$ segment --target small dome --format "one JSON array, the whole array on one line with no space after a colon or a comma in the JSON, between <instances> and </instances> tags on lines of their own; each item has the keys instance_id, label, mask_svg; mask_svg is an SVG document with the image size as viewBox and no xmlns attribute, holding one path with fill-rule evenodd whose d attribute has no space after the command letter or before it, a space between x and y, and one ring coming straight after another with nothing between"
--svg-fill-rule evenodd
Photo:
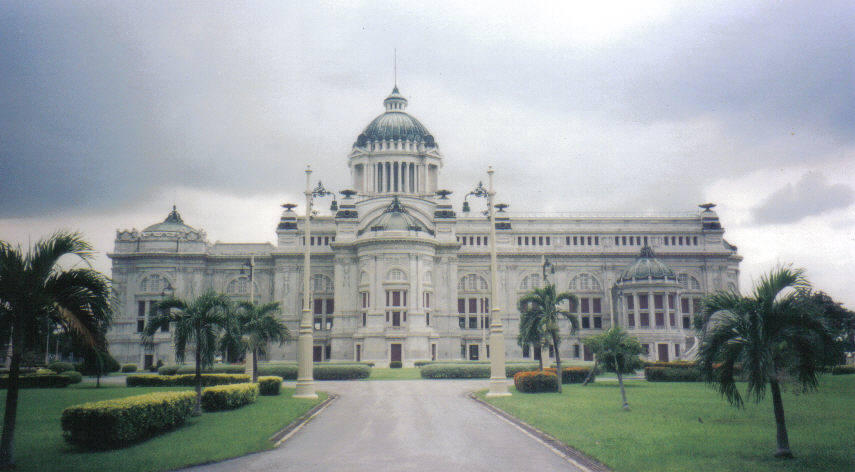
<instances>
[{"instance_id":1,"label":"small dome","mask_svg":"<svg viewBox=\"0 0 855 472\"><path fill-rule=\"evenodd\" d=\"M409 231L424 232L432 235L435 233L425 225L422 221L408 213L396 196L382 214L376 217L367 225L363 231L367 230L372 231Z\"/></svg>"},{"instance_id":2,"label":"small dome","mask_svg":"<svg viewBox=\"0 0 855 472\"><path fill-rule=\"evenodd\" d=\"M146 233L159 232L182 233L197 233L197 230L183 223L183 220L174 205L172 210L163 222L152 225L146 228L141 232Z\"/></svg>"},{"instance_id":3,"label":"small dome","mask_svg":"<svg viewBox=\"0 0 855 472\"><path fill-rule=\"evenodd\" d=\"M415 118L405 112L407 101L399 92L396 86L392 92L384 101L386 112L374 119L359 136L353 146L363 146L372 141L399 141L421 143L430 148L436 147L436 142L426 127Z\"/></svg>"},{"instance_id":4,"label":"small dome","mask_svg":"<svg viewBox=\"0 0 855 472\"><path fill-rule=\"evenodd\" d=\"M672 279L676 277L674 271L666 264L655 258L652 249L646 246L641 249L640 257L624 271L619 278L617 282L627 282L635 280L640 280L655 279L659 280Z\"/></svg>"}]
</instances>

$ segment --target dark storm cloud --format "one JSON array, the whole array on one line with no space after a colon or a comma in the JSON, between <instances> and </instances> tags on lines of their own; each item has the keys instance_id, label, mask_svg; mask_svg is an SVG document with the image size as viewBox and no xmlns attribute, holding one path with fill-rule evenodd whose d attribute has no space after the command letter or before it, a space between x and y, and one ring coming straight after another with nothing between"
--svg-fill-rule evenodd
<instances>
[{"instance_id":1,"label":"dark storm cloud","mask_svg":"<svg viewBox=\"0 0 855 472\"><path fill-rule=\"evenodd\" d=\"M508 31L472 28L449 7L412 12L387 4L361 8L287 8L277 4L252 4L252 9L181 3L156 4L59 2L54 4L14 3L0 17L0 198L0 217L61 212L91 212L122 208L178 185L235 194L262 193L302 187L302 165L311 161L339 186L348 185L344 158L360 128L376 115L391 80L389 51L397 45L402 57L401 83L414 111L445 142L466 141L476 128L489 127L465 157L449 146L444 186L461 190L476 180L474 168L488 161L523 179L562 170L561 188L548 196L562 203L601 191L590 201L627 210L692 205L698 202L706 179L828 154L852 141L855 116L853 5L849 3L746 5L689 6L615 41L592 45L526 40ZM460 99L460 109L488 109L499 101L526 112L543 110L543 121L576 119L651 127L676 122L708 119L728 141L700 149L677 131L660 143L628 143L628 137L611 136L574 149L572 126L546 138L530 128L543 125L500 117L501 126L434 108L416 82L428 84ZM647 174L630 201L620 195L621 187ZM650 166L663 159L668 165L651 173Z\"/></svg>"},{"instance_id":2,"label":"dark storm cloud","mask_svg":"<svg viewBox=\"0 0 855 472\"><path fill-rule=\"evenodd\" d=\"M845 208L855 202L855 191L850 187L844 184L829 184L824 175L808 172L795 184L788 184L773 193L768 197L757 207L753 211L754 220L760 224L794 223L810 216L816 216L837 209Z\"/></svg>"}]
</instances>

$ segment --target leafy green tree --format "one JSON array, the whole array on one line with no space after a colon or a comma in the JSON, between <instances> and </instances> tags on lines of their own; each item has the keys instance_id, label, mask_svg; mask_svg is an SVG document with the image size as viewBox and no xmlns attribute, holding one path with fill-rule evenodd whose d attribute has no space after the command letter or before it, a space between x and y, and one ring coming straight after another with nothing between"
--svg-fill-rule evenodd
<instances>
[{"instance_id":1,"label":"leafy green tree","mask_svg":"<svg viewBox=\"0 0 855 472\"><path fill-rule=\"evenodd\" d=\"M101 376L120 370L121 366L107 351L97 347L89 347L81 346L77 352L83 352L83 361L79 372L83 375L92 376L96 376L96 388L100 388L100 380Z\"/></svg>"},{"instance_id":2,"label":"leafy green tree","mask_svg":"<svg viewBox=\"0 0 855 472\"><path fill-rule=\"evenodd\" d=\"M718 292L704 298L702 311L694 322L699 330L700 342L697 355L698 365L707 382L711 383L734 406L743 407L743 400L736 386L738 369L747 381L747 396L757 402L764 399L767 385L771 392L777 432L777 446L776 457L792 458L788 437L781 394L781 383L790 379L805 391L815 390L818 385L818 376L826 356L826 350L833 345L833 339L824 319L803 295L809 286L802 269L780 267L763 276L755 286L752 295L744 297L732 292Z\"/></svg>"},{"instance_id":3,"label":"leafy green tree","mask_svg":"<svg viewBox=\"0 0 855 472\"><path fill-rule=\"evenodd\" d=\"M241 302L238 307L236 315L237 326L242 342L246 349L252 352L252 381L257 382L258 375L257 360L259 354L266 354L268 345L272 342L278 342L280 346L290 339L290 334L288 328L278 316L282 312L278 302L269 303L261 305L248 302Z\"/></svg>"},{"instance_id":4,"label":"leafy green tree","mask_svg":"<svg viewBox=\"0 0 855 472\"><path fill-rule=\"evenodd\" d=\"M835 341L835 349L829 351L829 356L828 363L832 365L845 363L845 352L851 352L855 351L855 312L846 308L840 303L835 301L828 295L822 291L814 292L805 293L807 300L815 306L819 312L825 319Z\"/></svg>"},{"instance_id":5,"label":"leafy green tree","mask_svg":"<svg viewBox=\"0 0 855 472\"><path fill-rule=\"evenodd\" d=\"M519 299L518 305L521 315L520 322L521 330L532 333L541 333L552 345L555 355L557 370L560 379L562 374L562 368L559 351L560 343L559 321L566 318L570 324L570 334L575 333L578 328L578 318L560 306L563 302L577 303L577 297L569 292L556 293L556 288L554 284L549 284L542 288L536 288ZM561 381L558 385L558 393L562 391Z\"/></svg>"},{"instance_id":6,"label":"leafy green tree","mask_svg":"<svg viewBox=\"0 0 855 472\"><path fill-rule=\"evenodd\" d=\"M639 355L644 351L638 340L619 327L616 326L600 334L584 339L583 343L596 355L598 362L605 370L616 373L618 380L623 403L622 407L625 411L630 409L627 399L623 379L623 374L632 373L642 365Z\"/></svg>"},{"instance_id":7,"label":"leafy green tree","mask_svg":"<svg viewBox=\"0 0 855 472\"><path fill-rule=\"evenodd\" d=\"M74 334L84 345L106 349L105 332L112 318L110 303L110 282L104 275L90 268L62 268L58 262L65 256L75 256L87 262L92 258L92 248L79 233L58 232L47 238L40 240L25 254L21 248L0 241L0 324L11 330L12 352L0 451L0 469L13 466L13 444L18 402L21 359L24 352L43 342L46 327L58 327Z\"/></svg>"},{"instance_id":8,"label":"leafy green tree","mask_svg":"<svg viewBox=\"0 0 855 472\"><path fill-rule=\"evenodd\" d=\"M195 359L195 378L196 402L194 415L201 415L201 373L203 368L212 365L217 351L217 342L220 331L228 326L232 305L231 301L227 296L210 291L193 300L187 301L172 297L158 303L158 312L145 326L142 336L143 344L153 347L154 335L161 327L173 325L170 330L173 334L176 358L179 362L183 362L187 351L191 345Z\"/></svg>"}]
</instances>

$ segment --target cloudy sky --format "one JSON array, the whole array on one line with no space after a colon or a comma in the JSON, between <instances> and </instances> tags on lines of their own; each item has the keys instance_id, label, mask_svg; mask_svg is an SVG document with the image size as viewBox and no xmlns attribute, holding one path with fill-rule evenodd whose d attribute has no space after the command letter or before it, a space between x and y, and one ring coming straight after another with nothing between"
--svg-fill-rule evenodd
<instances>
[{"instance_id":1,"label":"cloudy sky","mask_svg":"<svg viewBox=\"0 0 855 472\"><path fill-rule=\"evenodd\" d=\"M358 133L378 113L393 84L393 49L398 50L398 83L414 114L433 132L446 156L442 185L463 195L494 165L499 198L516 210L618 212L693 211L700 202L714 201L729 239L743 254L742 288L779 262L805 267L816 287L855 308L855 289L850 281L855 257L855 9L853 2L518 2L480 7L476 2L373 2L343 4L306 2L26 2L6 2L0 17L0 240L28 243L61 227L83 231L99 250L96 267L106 270L116 229L141 228L163 219L175 202L188 224L205 229L212 241L272 241L282 201L300 201L307 162L329 189L349 187L346 157Z\"/></svg>"}]
</instances>

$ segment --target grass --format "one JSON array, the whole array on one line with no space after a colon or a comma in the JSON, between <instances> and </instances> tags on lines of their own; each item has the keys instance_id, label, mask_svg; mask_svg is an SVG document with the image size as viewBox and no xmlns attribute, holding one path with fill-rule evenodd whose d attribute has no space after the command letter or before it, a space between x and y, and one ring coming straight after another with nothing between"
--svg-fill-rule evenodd
<instances>
[{"instance_id":1,"label":"grass","mask_svg":"<svg viewBox=\"0 0 855 472\"><path fill-rule=\"evenodd\" d=\"M18 471L64 470L69 472L103 470L142 471L160 471L225 459L271 448L272 444L268 438L325 398L325 394L319 393L320 400L292 399L293 389L284 388L279 396L259 396L255 403L236 410L204 414L200 417L192 418L182 427L126 448L102 452L87 452L73 448L63 440L60 422L61 411L67 406L87 402L168 390L187 390L187 388L131 388L115 386L103 386L97 389L90 385L81 385L60 389L21 389L15 438L14 455Z\"/></svg>"},{"instance_id":2,"label":"grass","mask_svg":"<svg viewBox=\"0 0 855 472\"><path fill-rule=\"evenodd\" d=\"M420 369L416 367L412 368L379 368L375 367L371 369L370 377L366 380L414 380L421 379L420 374Z\"/></svg>"},{"instance_id":3,"label":"grass","mask_svg":"<svg viewBox=\"0 0 855 472\"><path fill-rule=\"evenodd\" d=\"M770 394L759 404L747 403L744 411L732 407L713 390L702 383L649 383L645 381L627 381L627 396L632 410L626 413L620 409L620 393L616 382L605 382L587 386L565 385L563 394L521 394L512 388L513 396L490 399L489 402L617 470L630 472L703 470L708 471L855 471L855 457L852 446L855 436L855 377L824 376L818 392L809 394L785 393L783 399L791 449L797 459L783 460L772 457L776 447L775 427Z\"/></svg>"}]
</instances>

